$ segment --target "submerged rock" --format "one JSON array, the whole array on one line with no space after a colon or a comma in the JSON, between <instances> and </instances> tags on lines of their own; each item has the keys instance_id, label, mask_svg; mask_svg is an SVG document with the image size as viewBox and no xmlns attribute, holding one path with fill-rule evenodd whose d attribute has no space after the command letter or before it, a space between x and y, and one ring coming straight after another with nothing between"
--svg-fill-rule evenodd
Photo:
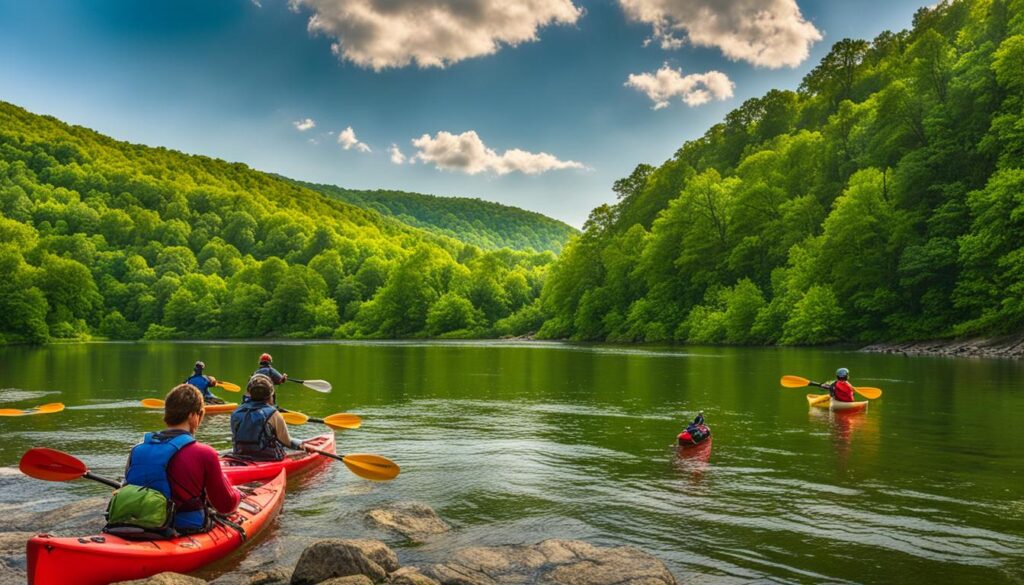
<instances>
[{"instance_id":1,"label":"submerged rock","mask_svg":"<svg viewBox=\"0 0 1024 585\"><path fill-rule=\"evenodd\" d=\"M292 574L291 585L314 585L331 578L358 575L364 575L374 582L385 580L387 574L386 570L368 554L363 549L369 550L375 557L382 558L387 562L393 555L396 568L398 558L384 544L380 543L391 555L381 552L376 545L367 545L377 541L329 539L316 542L304 550Z\"/></svg>"},{"instance_id":2,"label":"submerged rock","mask_svg":"<svg viewBox=\"0 0 1024 585\"><path fill-rule=\"evenodd\" d=\"M109 497L93 497L76 501L54 509L41 512L8 512L0 522L0 530L11 531L24 531L62 535L80 535L100 532L105 523L104 515Z\"/></svg>"},{"instance_id":3,"label":"submerged rock","mask_svg":"<svg viewBox=\"0 0 1024 585\"><path fill-rule=\"evenodd\" d=\"M436 580L423 574L416 567L403 567L389 575L389 583L392 585L440 585Z\"/></svg>"},{"instance_id":4,"label":"submerged rock","mask_svg":"<svg viewBox=\"0 0 1024 585\"><path fill-rule=\"evenodd\" d=\"M400 503L372 509L366 512L365 517L371 525L396 532L411 540L421 540L430 536L450 531L450 526L436 514L432 508L424 504L416 503Z\"/></svg>"},{"instance_id":5,"label":"submerged rock","mask_svg":"<svg viewBox=\"0 0 1024 585\"><path fill-rule=\"evenodd\" d=\"M373 585L374 582L364 575L353 575L351 576L331 578L318 584L319 585Z\"/></svg>"},{"instance_id":6,"label":"submerged rock","mask_svg":"<svg viewBox=\"0 0 1024 585\"><path fill-rule=\"evenodd\" d=\"M207 585L207 581L190 576L172 572L163 572L144 579L117 582L111 585Z\"/></svg>"},{"instance_id":7,"label":"submerged rock","mask_svg":"<svg viewBox=\"0 0 1024 585\"><path fill-rule=\"evenodd\" d=\"M547 540L536 544L489 547L472 547L458 550L448 562L427 567L423 572L444 585L547 584L580 585L676 585L675 578L663 563L655 557L634 547L598 547L585 542L572 540Z\"/></svg>"}]
</instances>

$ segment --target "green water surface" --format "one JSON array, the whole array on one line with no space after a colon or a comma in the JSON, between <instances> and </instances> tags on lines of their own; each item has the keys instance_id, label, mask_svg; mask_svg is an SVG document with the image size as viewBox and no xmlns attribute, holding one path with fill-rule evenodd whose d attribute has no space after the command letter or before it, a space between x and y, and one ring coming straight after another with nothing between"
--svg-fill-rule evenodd
<instances>
[{"instance_id":1,"label":"green water surface","mask_svg":"<svg viewBox=\"0 0 1024 585\"><path fill-rule=\"evenodd\" d=\"M15 469L21 453L33 446L48 446L77 454L97 473L119 476L128 449L147 431L160 429L159 415L136 405L141 398L159 397L189 374L193 361L203 359L211 375L243 385L262 350L273 353L276 367L292 376L328 379L335 390L325 396L290 383L278 392L282 406L319 416L346 410L364 416L364 427L339 436L339 452L377 452L400 463L403 474L390 484L362 481L337 464L290 483L284 514L267 537L243 553L204 572L205 577L275 558L292 563L310 540L322 537L375 536L362 521L362 510L393 501L425 501L456 527L451 533L412 547L392 538L404 564L441 562L452 549L479 544L531 543L547 538L580 538L606 545L636 545L662 558L679 579L700 583L794 582L1011 583L1024 580L1024 363L1002 360L897 357L831 350L580 346L549 343L237 343L197 343L105 343L0 348L0 409L61 401L69 408L60 414L0 419L0 507L52 508L63 499L104 494L105 487L85 481L57 485L24 478ZM883 387L885 394L862 415L840 416L806 406L805 390L779 388L782 373L822 379L839 366L850 367L854 384ZM710 451L678 454L674 437L700 409L714 432ZM199 438L221 449L229 445L228 416L211 416L200 430ZM317 435L323 428L310 425L291 429L298 437Z\"/></svg>"}]
</instances>

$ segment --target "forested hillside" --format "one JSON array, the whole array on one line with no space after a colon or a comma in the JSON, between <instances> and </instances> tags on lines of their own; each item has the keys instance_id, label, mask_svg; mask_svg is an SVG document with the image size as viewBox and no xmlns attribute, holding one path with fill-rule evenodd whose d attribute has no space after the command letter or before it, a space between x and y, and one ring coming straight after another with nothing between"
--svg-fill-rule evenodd
<instances>
[{"instance_id":1,"label":"forested hillside","mask_svg":"<svg viewBox=\"0 0 1024 585\"><path fill-rule=\"evenodd\" d=\"M548 319L540 332L543 337L605 340L753 344L793 344L921 338L1020 331L1024 319L1024 0L961 0L918 11L911 31L881 33L872 41L844 39L805 77L798 91L775 91L744 103L699 139L683 145L672 159L657 167L643 165L614 185L620 201L594 209L582 235L567 246L544 286L541 303Z\"/></svg>"},{"instance_id":2,"label":"forested hillside","mask_svg":"<svg viewBox=\"0 0 1024 585\"><path fill-rule=\"evenodd\" d=\"M347 189L330 185L299 183L303 186L359 207L375 210L384 215L392 216L406 224L460 240L485 249L511 248L517 250L528 250L560 252L566 241L578 231L566 224L535 212L472 198L442 197L398 191L377 190L373 191Z\"/></svg>"},{"instance_id":3,"label":"forested hillside","mask_svg":"<svg viewBox=\"0 0 1024 585\"><path fill-rule=\"evenodd\" d=\"M0 101L0 273L0 342L43 342L55 338L200 338L278 336L353 337L486 336L516 328L537 327L539 312L534 302L553 256L550 252L482 251L476 247L407 226L395 220L324 197L308 189L239 164L121 142Z\"/></svg>"}]
</instances>

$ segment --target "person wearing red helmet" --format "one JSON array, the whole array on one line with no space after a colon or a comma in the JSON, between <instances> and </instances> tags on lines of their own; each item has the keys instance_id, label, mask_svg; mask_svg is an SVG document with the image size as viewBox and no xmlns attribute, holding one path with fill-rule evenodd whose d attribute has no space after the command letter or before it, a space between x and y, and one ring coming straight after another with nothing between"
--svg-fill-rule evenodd
<instances>
[{"instance_id":1,"label":"person wearing red helmet","mask_svg":"<svg viewBox=\"0 0 1024 585\"><path fill-rule=\"evenodd\" d=\"M272 367L272 356L268 353L263 353L259 359L259 366L256 370L253 375L260 374L264 375L270 378L275 385L280 385L287 381L287 374L282 374Z\"/></svg>"}]
</instances>

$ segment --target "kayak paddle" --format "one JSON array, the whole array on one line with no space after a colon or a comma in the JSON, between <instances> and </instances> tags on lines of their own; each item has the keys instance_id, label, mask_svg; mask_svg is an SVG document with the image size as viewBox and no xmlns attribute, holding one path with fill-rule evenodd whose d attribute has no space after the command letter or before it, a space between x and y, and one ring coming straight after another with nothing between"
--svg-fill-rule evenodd
<instances>
[{"instance_id":1,"label":"kayak paddle","mask_svg":"<svg viewBox=\"0 0 1024 585\"><path fill-rule=\"evenodd\" d=\"M313 449L312 452L341 461L355 474L365 479L376 481L386 481L396 478L400 472L399 466L393 462L379 455L360 453L345 455L338 455L324 451Z\"/></svg>"},{"instance_id":2,"label":"kayak paddle","mask_svg":"<svg viewBox=\"0 0 1024 585\"><path fill-rule=\"evenodd\" d=\"M27 476L46 481L69 481L81 478L91 479L117 489L121 487L120 483L113 480L92 474L82 461L66 453L57 450L46 448L32 448L23 455L19 464L19 469Z\"/></svg>"},{"instance_id":3,"label":"kayak paddle","mask_svg":"<svg viewBox=\"0 0 1024 585\"><path fill-rule=\"evenodd\" d=\"M225 391L232 392L236 393L241 391L241 387L236 384L230 382L222 381L218 381L216 387L224 389Z\"/></svg>"},{"instance_id":4,"label":"kayak paddle","mask_svg":"<svg viewBox=\"0 0 1024 585\"><path fill-rule=\"evenodd\" d=\"M788 375L783 375L779 383L784 387L793 388L812 386L823 387L823 384L806 379L798 376ZM853 387L856 392L865 398L872 399L880 398L882 394L882 390L874 387Z\"/></svg>"},{"instance_id":5,"label":"kayak paddle","mask_svg":"<svg viewBox=\"0 0 1024 585\"><path fill-rule=\"evenodd\" d=\"M361 418L356 415L348 413L337 413L324 418L323 419L310 417L302 413L278 408L287 424L298 425L306 424L308 422L324 424L335 429L358 429L361 425Z\"/></svg>"},{"instance_id":6,"label":"kayak paddle","mask_svg":"<svg viewBox=\"0 0 1024 585\"><path fill-rule=\"evenodd\" d=\"M164 401L160 399L151 398L147 398L140 401L142 405L147 408L157 408L161 409L164 408Z\"/></svg>"},{"instance_id":7,"label":"kayak paddle","mask_svg":"<svg viewBox=\"0 0 1024 585\"><path fill-rule=\"evenodd\" d=\"M21 416L37 414L43 414L54 413L62 411L65 409L65 405L61 403L49 403L36 407L30 408L26 410L10 408L0 409L0 416Z\"/></svg>"},{"instance_id":8,"label":"kayak paddle","mask_svg":"<svg viewBox=\"0 0 1024 585\"><path fill-rule=\"evenodd\" d=\"M288 378L288 381L302 384L306 387L321 393L329 393L332 389L332 385L328 382L324 380L305 380L290 378Z\"/></svg>"}]
</instances>

